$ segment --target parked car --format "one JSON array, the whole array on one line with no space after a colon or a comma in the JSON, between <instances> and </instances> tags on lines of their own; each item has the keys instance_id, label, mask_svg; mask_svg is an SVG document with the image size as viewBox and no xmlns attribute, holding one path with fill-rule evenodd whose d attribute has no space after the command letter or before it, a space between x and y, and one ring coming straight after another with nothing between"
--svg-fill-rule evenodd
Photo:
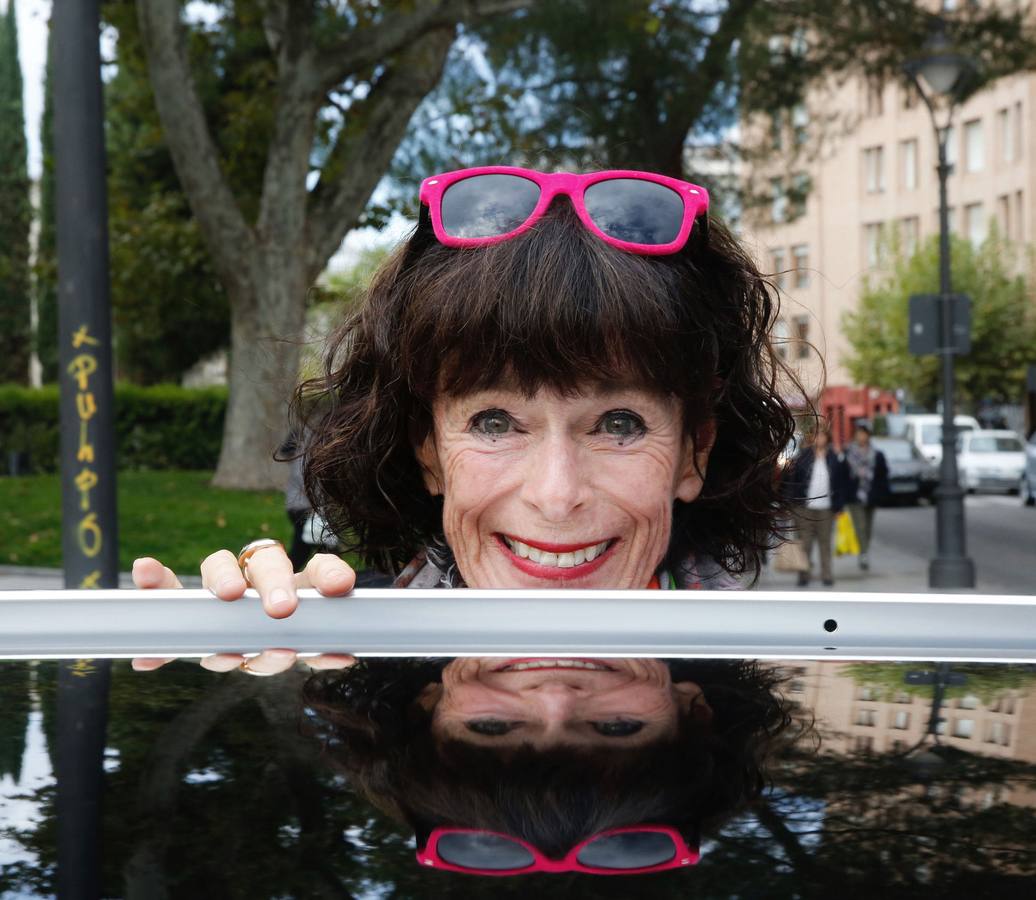
<instances>
[{"instance_id":1,"label":"parked car","mask_svg":"<svg viewBox=\"0 0 1036 900\"><path fill-rule=\"evenodd\" d=\"M1022 476L1026 469L1026 456L1025 445L1015 432L1006 430L983 430L966 432L958 437L958 464L962 486L970 492L982 489L1014 491L1018 490Z\"/></svg>"},{"instance_id":2,"label":"parked car","mask_svg":"<svg viewBox=\"0 0 1036 900\"><path fill-rule=\"evenodd\" d=\"M872 437L871 442L874 448L884 454L888 467L889 494L885 503L907 503L916 504L921 497L930 497L937 482L937 474L913 444L905 438L891 437Z\"/></svg>"},{"instance_id":3,"label":"parked car","mask_svg":"<svg viewBox=\"0 0 1036 900\"><path fill-rule=\"evenodd\" d=\"M1030 437L1026 446L1026 464L1020 480L1019 492L1023 502L1026 506L1036 506L1036 430Z\"/></svg>"},{"instance_id":4,"label":"parked car","mask_svg":"<svg viewBox=\"0 0 1036 900\"><path fill-rule=\"evenodd\" d=\"M904 427L903 436L913 444L927 461L938 466L942 458L942 416L938 414L910 414L903 417ZM959 436L962 430L980 430L980 424L974 417L966 415L955 415L954 422Z\"/></svg>"}]
</instances>

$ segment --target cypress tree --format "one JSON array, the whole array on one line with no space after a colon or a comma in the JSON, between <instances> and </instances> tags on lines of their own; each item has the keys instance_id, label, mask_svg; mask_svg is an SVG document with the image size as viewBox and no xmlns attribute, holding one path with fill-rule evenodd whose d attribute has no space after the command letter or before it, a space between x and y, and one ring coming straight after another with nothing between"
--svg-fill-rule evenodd
<instances>
[{"instance_id":1,"label":"cypress tree","mask_svg":"<svg viewBox=\"0 0 1036 900\"><path fill-rule=\"evenodd\" d=\"M39 198L39 224L35 268L35 291L37 307L36 351L42 366L43 381L49 383L57 380L58 349L57 344L58 321L55 186L53 140L53 119L52 38L49 38L44 87L44 105L40 129L42 156L42 167Z\"/></svg>"},{"instance_id":2,"label":"cypress tree","mask_svg":"<svg viewBox=\"0 0 1036 900\"><path fill-rule=\"evenodd\" d=\"M30 348L30 307L29 242L31 218L21 71L18 52L18 33L13 0L8 0L6 11L0 24L0 381L27 383Z\"/></svg>"}]
</instances>

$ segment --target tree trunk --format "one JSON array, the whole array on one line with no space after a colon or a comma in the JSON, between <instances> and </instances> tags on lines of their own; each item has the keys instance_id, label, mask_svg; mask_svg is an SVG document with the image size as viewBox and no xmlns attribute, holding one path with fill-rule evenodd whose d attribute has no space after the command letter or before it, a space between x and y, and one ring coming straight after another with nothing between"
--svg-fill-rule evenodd
<instances>
[{"instance_id":1,"label":"tree trunk","mask_svg":"<svg viewBox=\"0 0 1036 900\"><path fill-rule=\"evenodd\" d=\"M305 250L299 242L272 242L261 249L253 263L253 276L239 294L231 294L231 346L228 363L229 397L220 457L212 483L216 487L255 490L284 488L289 468L272 457L287 436L289 402L296 384L305 314L306 277L304 268Z\"/></svg>"}]
</instances>

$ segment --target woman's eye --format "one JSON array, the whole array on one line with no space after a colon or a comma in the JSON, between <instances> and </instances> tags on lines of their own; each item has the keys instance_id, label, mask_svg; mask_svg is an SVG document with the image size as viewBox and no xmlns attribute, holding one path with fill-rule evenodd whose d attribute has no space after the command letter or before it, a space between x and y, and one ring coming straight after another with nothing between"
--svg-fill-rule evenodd
<instances>
[{"instance_id":1,"label":"woman's eye","mask_svg":"<svg viewBox=\"0 0 1036 900\"><path fill-rule=\"evenodd\" d=\"M630 720L617 720L619 721L597 722L592 723L593 728L601 735L611 737L623 737L635 734L643 729L644 723L640 721Z\"/></svg>"},{"instance_id":2,"label":"woman's eye","mask_svg":"<svg viewBox=\"0 0 1036 900\"><path fill-rule=\"evenodd\" d=\"M510 417L501 410L490 410L477 414L471 421L471 431L488 435L501 435L507 433L511 427Z\"/></svg>"},{"instance_id":3,"label":"woman's eye","mask_svg":"<svg viewBox=\"0 0 1036 900\"><path fill-rule=\"evenodd\" d=\"M605 433L617 437L633 437L644 433L646 429L643 420L633 413L621 411L614 411L606 414L600 421L598 428Z\"/></svg>"},{"instance_id":4,"label":"woman's eye","mask_svg":"<svg viewBox=\"0 0 1036 900\"><path fill-rule=\"evenodd\" d=\"M492 736L498 736L506 734L510 731L512 727L511 723L503 720L487 718L467 721L465 725L468 730L478 734Z\"/></svg>"}]
</instances>

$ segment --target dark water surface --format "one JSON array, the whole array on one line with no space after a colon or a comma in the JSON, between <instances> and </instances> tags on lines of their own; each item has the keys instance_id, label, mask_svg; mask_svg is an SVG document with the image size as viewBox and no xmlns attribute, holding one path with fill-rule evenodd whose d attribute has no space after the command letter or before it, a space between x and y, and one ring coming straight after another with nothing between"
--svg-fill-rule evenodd
<instances>
[{"instance_id":1,"label":"dark water surface","mask_svg":"<svg viewBox=\"0 0 1036 900\"><path fill-rule=\"evenodd\" d=\"M635 765L600 776L611 785L584 802L578 790L543 788L556 772L547 767L536 784L478 784L478 758L449 769L421 762L428 748L413 717L390 721L385 711L398 684L387 666L384 685L365 683L373 698L347 728L328 726L329 712L301 699L308 668L260 679L239 671L219 676L180 661L157 673L135 673L123 661L113 664L102 766L69 767L70 779L98 778L104 793L99 816L81 808L83 835L99 831L101 851L73 861L58 859L54 762L57 745L57 662L0 663L0 898L53 897L61 865L66 879L97 879L103 897L340 898L593 898L1032 897L1036 871L1036 671L1022 666L953 665L954 682L944 689L905 683L904 674L926 669L921 663L872 665L798 661L779 664L781 682L768 688L791 723L769 741L758 741L731 684L706 664L697 676L714 713L674 766L672 753L646 773ZM388 815L406 804L443 804L443 819L426 825L456 824L461 798L483 791L472 807L484 821L496 821L494 805L519 805L528 793L527 817L555 815L568 801L575 831L592 818L588 804L621 804L646 787L656 776L662 805L693 782L686 805L712 804L713 814L696 823L690 807L681 826L691 840L700 828L701 862L691 867L644 875L609 877L572 873L497 878L430 871L415 862L415 828ZM754 777L756 762L767 785L760 796L738 808ZM351 785L358 772L383 793L361 797ZM403 753L376 748L379 740L410 742ZM529 825L564 836L564 822ZM436 794L436 778L454 779L459 786ZM88 663L80 665L83 683L93 677ZM943 693L933 722L933 694Z\"/></svg>"}]
</instances>

